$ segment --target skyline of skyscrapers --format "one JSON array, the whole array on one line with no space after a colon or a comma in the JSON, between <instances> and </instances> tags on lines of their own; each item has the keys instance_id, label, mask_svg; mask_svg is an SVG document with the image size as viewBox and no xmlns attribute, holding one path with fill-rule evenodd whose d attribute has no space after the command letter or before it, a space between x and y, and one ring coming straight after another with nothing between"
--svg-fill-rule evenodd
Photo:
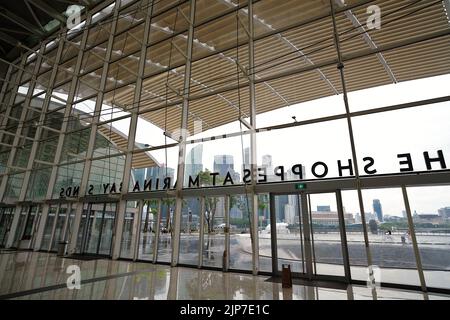
<instances>
[{"instance_id":1,"label":"skyline of skyscrapers","mask_svg":"<svg viewBox=\"0 0 450 320\"><path fill-rule=\"evenodd\" d=\"M383 222L383 214L382 207L381 203L379 199L373 199L373 209L379 222Z\"/></svg>"}]
</instances>

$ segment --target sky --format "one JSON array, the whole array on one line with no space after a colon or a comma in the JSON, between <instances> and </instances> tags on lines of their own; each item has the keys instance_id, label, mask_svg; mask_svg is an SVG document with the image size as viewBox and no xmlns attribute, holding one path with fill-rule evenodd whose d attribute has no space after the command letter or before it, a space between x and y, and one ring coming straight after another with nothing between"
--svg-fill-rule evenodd
<instances>
[{"instance_id":1,"label":"sky","mask_svg":"<svg viewBox=\"0 0 450 320\"><path fill-rule=\"evenodd\" d=\"M362 172L362 157L370 156L375 159L374 167L380 173L399 173L398 153L411 153L413 164L416 171L426 170L422 152L427 151L436 156L438 150L442 150L449 166L450 164L450 132L448 124L450 117L450 102L436 104L352 118L356 150L358 157L360 171ZM314 178L311 172L311 165L318 161L325 162L329 169L328 177L338 177L337 159L346 164L351 157L351 151L346 118L327 122L277 130L257 134L257 157L259 166L263 155L271 154L274 167L282 165L288 168L295 164L303 164L306 168L306 179ZM352 92L348 95L351 112L450 95L450 74L435 77L405 82ZM342 95L318 99L257 115L257 128L293 122L293 116L299 121L344 113L345 109ZM241 169L243 149L249 146L249 135L242 137L236 137L206 142L203 143L203 167L212 171L214 156L221 154L231 154L234 158L235 169ZM439 207L450 206L450 187L435 187L431 188L409 188L411 208L421 213L436 213ZM400 189L364 190L365 211L372 211L372 199L380 199L385 214L401 216L404 208ZM143 119L139 119L136 137L137 142L154 146L163 145L166 140L161 129ZM160 163L167 163L169 167L176 169L178 146L167 150L159 150L150 152ZM191 136L192 139L239 131L240 127L238 121ZM343 199L347 212L359 212L359 205L350 191ZM128 136L130 118L114 122L114 126ZM317 205L328 205L335 206L334 200L330 195L316 198ZM78 109L88 112L93 111L95 103L91 101L85 101L77 105ZM110 107L104 105L103 120L110 119ZM128 114L114 108L114 118ZM197 145L191 143L187 148L187 152ZM167 137L167 143L175 142ZM432 169L440 169L435 163Z\"/></svg>"},{"instance_id":2,"label":"sky","mask_svg":"<svg viewBox=\"0 0 450 320\"><path fill-rule=\"evenodd\" d=\"M418 171L426 170L422 152L427 151L436 156L438 150L443 150L448 165L450 162L450 132L448 122L450 118L450 102L358 117L352 119L357 154L360 162L362 157L371 156L375 159L375 168L381 173L399 173L400 164L396 154L411 153L414 169ZM281 165L288 167L300 163L306 166L306 178L314 178L310 172L311 165L317 161L326 162L329 168L329 176L338 176L337 160L345 161L351 158L351 152L346 119L297 127L258 134L257 139L258 164L261 164L262 155L271 154L274 166ZM409 102L450 95L450 74L436 77L393 84L349 93L350 111L359 111ZM293 122L292 115L298 121L337 114L345 112L342 96L332 96L268 112L257 116L258 128L284 123ZM450 205L450 187L435 187L431 188L408 188L411 209L421 213L436 213L438 208ZM240 137L212 141L203 143L203 168L213 169L214 154L233 154L236 169L242 167L242 149L249 146L249 136L244 136L242 145ZM404 209L402 193L400 189L365 190L363 194L365 210L372 211L372 199L380 199L385 214L401 216ZM239 131L239 126L236 122L195 135L191 138L198 138ZM360 212L357 200L352 191L344 196L344 205L348 212ZM154 145L148 138L147 126L141 124L137 134L137 141ZM177 147L168 151L168 165L176 169ZM323 201L318 197L316 202L333 206L334 199L328 199L324 196ZM152 153L160 162L166 162L164 152ZM189 145L187 151L196 146ZM432 169L440 169L435 164Z\"/></svg>"}]
</instances>

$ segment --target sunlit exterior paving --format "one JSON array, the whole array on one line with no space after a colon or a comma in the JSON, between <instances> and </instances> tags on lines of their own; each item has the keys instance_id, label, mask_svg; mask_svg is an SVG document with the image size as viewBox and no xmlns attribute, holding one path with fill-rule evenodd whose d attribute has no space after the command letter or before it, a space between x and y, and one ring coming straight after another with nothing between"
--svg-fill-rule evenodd
<instances>
[{"instance_id":1,"label":"sunlit exterior paving","mask_svg":"<svg viewBox=\"0 0 450 320\"><path fill-rule=\"evenodd\" d=\"M450 0L362 0L358 1L258 0L107 0L86 2L77 15L37 2L50 13L45 30L38 32L19 18L14 24L34 34L34 42L0 32L1 69L0 123L0 298L33 299L445 299L450 292L450 129L450 45ZM68 265L80 266L83 289L72 291L64 287ZM295 284L290 291L283 290L279 279L288 265ZM346 289L325 288L317 285L317 280L345 285ZM2 4L3 12L18 10L11 4Z\"/></svg>"}]
</instances>

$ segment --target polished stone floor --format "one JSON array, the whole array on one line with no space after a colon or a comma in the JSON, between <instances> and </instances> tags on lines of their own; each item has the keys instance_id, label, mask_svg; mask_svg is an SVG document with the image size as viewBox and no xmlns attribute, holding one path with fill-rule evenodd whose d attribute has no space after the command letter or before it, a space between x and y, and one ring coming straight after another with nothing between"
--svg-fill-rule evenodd
<instances>
[{"instance_id":1,"label":"polished stone floor","mask_svg":"<svg viewBox=\"0 0 450 320\"><path fill-rule=\"evenodd\" d=\"M83 260L61 258L52 253L5 251L0 251L0 299L51 299L61 299L70 300L75 299L90 300L107 299L156 300L177 299L196 300L215 299L228 300L232 299L243 300L337 300L386 299L394 300L405 299L423 300L428 299L450 299L450 295L430 294L425 295L421 292L382 288L374 290L364 286L351 285L346 288L335 288L329 285L321 286L300 285L294 284L292 289L283 289L280 282L272 282L270 277L215 271L181 267L173 268L169 266L103 259ZM70 266L79 267L81 283L79 289L68 289L67 280L73 275L67 271Z\"/></svg>"}]
</instances>

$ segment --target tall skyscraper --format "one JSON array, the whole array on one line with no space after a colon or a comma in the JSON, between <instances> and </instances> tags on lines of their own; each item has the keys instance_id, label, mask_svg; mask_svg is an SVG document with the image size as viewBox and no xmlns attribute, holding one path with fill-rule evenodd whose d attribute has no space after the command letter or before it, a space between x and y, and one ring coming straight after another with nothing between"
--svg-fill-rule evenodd
<instances>
[{"instance_id":1,"label":"tall skyscraper","mask_svg":"<svg viewBox=\"0 0 450 320\"><path fill-rule=\"evenodd\" d=\"M192 176L193 180L203 169L203 146L204 145L200 144L190 150L187 154L185 162L185 170L184 185L186 188L189 184L189 176Z\"/></svg>"},{"instance_id":2,"label":"tall skyscraper","mask_svg":"<svg viewBox=\"0 0 450 320\"><path fill-rule=\"evenodd\" d=\"M248 147L244 149L244 162L243 166L244 168L242 169L250 169L250 147L249 149Z\"/></svg>"},{"instance_id":3,"label":"tall skyscraper","mask_svg":"<svg viewBox=\"0 0 450 320\"><path fill-rule=\"evenodd\" d=\"M214 158L214 172L218 172L221 177L225 177L228 171L232 176L233 177L235 172L234 169L234 159L232 155L215 155Z\"/></svg>"},{"instance_id":4,"label":"tall skyscraper","mask_svg":"<svg viewBox=\"0 0 450 320\"><path fill-rule=\"evenodd\" d=\"M270 155L263 155L262 158L262 167L266 169L266 172L268 175L272 175L273 173L272 156Z\"/></svg>"},{"instance_id":5,"label":"tall skyscraper","mask_svg":"<svg viewBox=\"0 0 450 320\"><path fill-rule=\"evenodd\" d=\"M379 199L374 199L373 202L373 208L374 212L376 215L379 222L383 222L383 215L381 203Z\"/></svg>"}]
</instances>

